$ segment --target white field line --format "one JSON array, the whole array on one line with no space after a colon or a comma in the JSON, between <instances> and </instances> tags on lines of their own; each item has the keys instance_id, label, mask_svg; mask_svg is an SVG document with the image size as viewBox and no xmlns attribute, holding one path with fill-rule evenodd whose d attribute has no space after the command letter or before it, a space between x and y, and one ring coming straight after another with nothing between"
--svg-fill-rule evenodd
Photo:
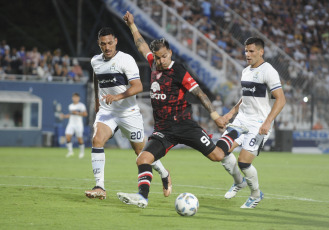
<instances>
[{"instance_id":1,"label":"white field line","mask_svg":"<svg viewBox=\"0 0 329 230\"><path fill-rule=\"evenodd\" d=\"M315 199L299 197L282 195L278 194L272 194L266 193L265 195L265 199L289 200L293 200L304 201L319 203L329 203L329 201L327 200L315 200ZM83 191L87 188L75 187L50 186L39 185L23 184L0 184L0 186L5 187L23 187L46 188L51 188L70 189L83 190ZM0 178L28 178L53 180L57 180L90 181L94 181L94 179L80 178L64 178L48 177L26 176L0 176ZM208 190L221 190L226 191L226 189L222 188L209 187L205 186L187 185L174 184L173 186L178 187L186 187L203 189ZM203 193L199 193L195 195L206 196L219 197L223 197L223 194L218 194L218 195ZM122 181L112 181L111 179L111 183L118 183L122 184ZM112 190L110 191L121 192L121 190L110 189ZM158 194L162 194L162 192L152 192L150 193ZM152 184L161 185L161 184L156 182L152 182ZM239 197L249 197L247 196L236 196ZM172 192L177 195L180 193L176 193ZM131 192L137 192L135 191L128 191Z\"/></svg>"}]
</instances>

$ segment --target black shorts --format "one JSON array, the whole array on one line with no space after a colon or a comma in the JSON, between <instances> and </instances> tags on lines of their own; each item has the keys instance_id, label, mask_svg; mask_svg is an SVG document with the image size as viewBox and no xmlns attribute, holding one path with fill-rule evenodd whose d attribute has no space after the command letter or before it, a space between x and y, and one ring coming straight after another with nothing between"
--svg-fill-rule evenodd
<instances>
[{"instance_id":1,"label":"black shorts","mask_svg":"<svg viewBox=\"0 0 329 230\"><path fill-rule=\"evenodd\" d=\"M214 150L216 146L208 135L195 121L191 120L185 120L173 126L169 129L158 131L154 131L150 137L146 145L143 150L149 152L153 154L156 160L161 158L173 147L178 144L184 144L193 148L201 152L205 157L209 154Z\"/></svg>"}]
</instances>

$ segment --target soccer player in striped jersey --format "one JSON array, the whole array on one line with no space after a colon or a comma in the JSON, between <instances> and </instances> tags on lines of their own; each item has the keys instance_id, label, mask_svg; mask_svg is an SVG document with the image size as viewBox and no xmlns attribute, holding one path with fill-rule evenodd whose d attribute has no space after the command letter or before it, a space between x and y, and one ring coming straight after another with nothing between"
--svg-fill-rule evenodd
<instances>
[{"instance_id":1,"label":"soccer player in striped jersey","mask_svg":"<svg viewBox=\"0 0 329 230\"><path fill-rule=\"evenodd\" d=\"M117 50L116 47L118 40L111 28L105 27L100 30L98 34L98 44L102 53L93 57L91 63L94 73L94 84L95 96L96 116L94 124L94 132L92 140L92 151L91 155L93 172L95 177L96 185L92 190L85 191L86 197L93 198L106 199L106 193L104 183L104 175L105 159L104 146L108 139L112 138L118 128L129 141L137 156L141 152L145 144L144 135L143 119L136 98L136 94L143 91L143 87L140 78L138 66L132 56ZM164 197L169 196L172 190L171 179L169 173L164 167L160 161L155 161L152 165L155 170L159 173L162 179Z\"/></svg>"},{"instance_id":2,"label":"soccer player in striped jersey","mask_svg":"<svg viewBox=\"0 0 329 230\"><path fill-rule=\"evenodd\" d=\"M260 151L270 134L274 120L283 108L286 102L284 93L281 84L278 72L273 67L270 63L264 61L263 57L264 53L264 41L256 37L250 37L245 42L245 50L246 60L249 65L242 71L241 83L242 89L242 97L239 101L224 117L231 119L237 113L232 125L245 125L250 131L246 134L242 135L234 141L233 145L229 152L230 153L238 146L242 147L237 161L236 157L232 154L228 154L222 161L223 166L234 179L234 183L230 189L225 195L225 198L229 199L234 197L238 191L248 185L251 191L251 195L240 208L255 208L259 202L263 199L264 195L259 188L258 176L256 168L252 164L253 160L259 155ZM240 169L245 176L243 178ZM229 132L230 126L227 130Z\"/></svg>"},{"instance_id":3,"label":"soccer player in striped jersey","mask_svg":"<svg viewBox=\"0 0 329 230\"><path fill-rule=\"evenodd\" d=\"M65 134L67 143L66 144L68 151L66 157L70 157L74 155L73 148L72 140L72 136L75 134L77 138L79 144L80 154L79 152L79 157L80 159L84 157L84 151L85 147L83 137L84 126L83 123L83 117L86 117L88 114L86 108L84 104L80 102L80 95L77 93L73 93L72 98L72 102L69 106L69 114L62 114L61 117L64 118L68 118L69 120L67 126L65 130Z\"/></svg>"},{"instance_id":4,"label":"soccer player in striped jersey","mask_svg":"<svg viewBox=\"0 0 329 230\"><path fill-rule=\"evenodd\" d=\"M150 94L154 120L155 121L154 130L142 152L137 158L138 172L138 193L117 193L118 197L122 202L144 208L148 205L148 199L149 191L153 175L151 164L155 161L165 156L171 148L178 144L185 144L200 152L209 159L216 162L221 161L232 145L234 139L248 130L241 127L235 127L215 144L205 131L192 118L192 112L191 105L185 98L186 93L189 92L198 98L203 105L207 110L218 127L225 127L226 123L225 119L218 114L207 96L201 89L198 84L183 65L172 60L172 51L168 43L164 38L153 40L149 47L139 32L134 22L133 15L127 11L124 18L132 33L136 45L139 51L145 58L148 62L151 69L151 90Z\"/></svg>"}]
</instances>

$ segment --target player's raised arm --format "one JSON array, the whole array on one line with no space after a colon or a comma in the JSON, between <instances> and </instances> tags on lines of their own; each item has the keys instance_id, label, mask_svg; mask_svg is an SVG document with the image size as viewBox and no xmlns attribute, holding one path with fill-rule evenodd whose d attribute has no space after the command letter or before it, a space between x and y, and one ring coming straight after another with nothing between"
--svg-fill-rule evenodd
<instances>
[{"instance_id":1,"label":"player's raised arm","mask_svg":"<svg viewBox=\"0 0 329 230\"><path fill-rule=\"evenodd\" d=\"M150 53L151 51L149 47L138 30L134 22L134 18L132 14L128 11L127 11L123 18L123 19L129 27L133 36L135 44L138 49L138 50L143 56L146 60L146 54Z\"/></svg>"},{"instance_id":2,"label":"player's raised arm","mask_svg":"<svg viewBox=\"0 0 329 230\"><path fill-rule=\"evenodd\" d=\"M196 96L198 97L202 104L205 108L210 114L211 118L215 121L216 125L220 128L225 128L227 121L224 120L216 111L214 107L208 97L202 90L198 85L197 87L192 90L191 93Z\"/></svg>"}]
</instances>

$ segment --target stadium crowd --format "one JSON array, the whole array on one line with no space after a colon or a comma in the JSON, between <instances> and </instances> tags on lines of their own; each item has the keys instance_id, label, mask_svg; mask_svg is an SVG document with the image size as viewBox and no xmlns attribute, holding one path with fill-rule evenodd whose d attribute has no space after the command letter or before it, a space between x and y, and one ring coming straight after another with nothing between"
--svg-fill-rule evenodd
<instances>
[{"instance_id":1,"label":"stadium crowd","mask_svg":"<svg viewBox=\"0 0 329 230\"><path fill-rule=\"evenodd\" d=\"M73 82L80 82L83 77L83 71L77 59L71 58L66 54L62 55L61 50L57 48L53 53L50 51L46 51L42 53L39 52L37 47L33 47L32 50L26 50L25 46L21 46L20 49L10 47L6 40L2 40L0 44L0 79L4 79L15 80L17 76L15 75L26 75L31 76L35 79L46 81L53 81L55 77L57 80L61 80Z\"/></svg>"},{"instance_id":2,"label":"stadium crowd","mask_svg":"<svg viewBox=\"0 0 329 230\"><path fill-rule=\"evenodd\" d=\"M329 2L322 0L305 1L301 0L288 0L283 4L279 2L256 0L239 1L231 0L214 1L200 0L163 0L161 1L173 9L189 23L195 27L242 65L246 65L244 54L244 49L241 45L247 37L251 36L250 30L241 22L235 18L224 6L228 6L247 21L250 25L256 28L298 63L301 68L291 65L285 60L278 58L273 50L265 50L265 59L271 63L275 61L281 77L283 86L288 102L286 107L277 119L277 126L281 129L293 129L328 128L329 117L325 111L327 107L322 99L329 97L329 79L328 64L329 54L328 50L329 42ZM187 25L179 23L174 17L168 14L166 24L167 32L179 38L183 45L191 49L193 36ZM162 10L160 5L150 1L137 1L138 5L160 25L162 21ZM207 58L207 45L199 39L197 47L197 54L203 58ZM222 69L221 57L215 53L212 56L212 65L217 68ZM223 100L223 105L220 110L224 112L235 103L231 100ZM236 93L237 79L229 77L229 84L232 92ZM314 101L314 109L312 114L310 101L303 101L304 96L313 99L320 98ZM200 113L196 109L195 118L204 121ZM240 34L241 40L234 37L234 33ZM231 27L226 27L233 21ZM314 122L314 127L312 127L312 117Z\"/></svg>"}]
</instances>

